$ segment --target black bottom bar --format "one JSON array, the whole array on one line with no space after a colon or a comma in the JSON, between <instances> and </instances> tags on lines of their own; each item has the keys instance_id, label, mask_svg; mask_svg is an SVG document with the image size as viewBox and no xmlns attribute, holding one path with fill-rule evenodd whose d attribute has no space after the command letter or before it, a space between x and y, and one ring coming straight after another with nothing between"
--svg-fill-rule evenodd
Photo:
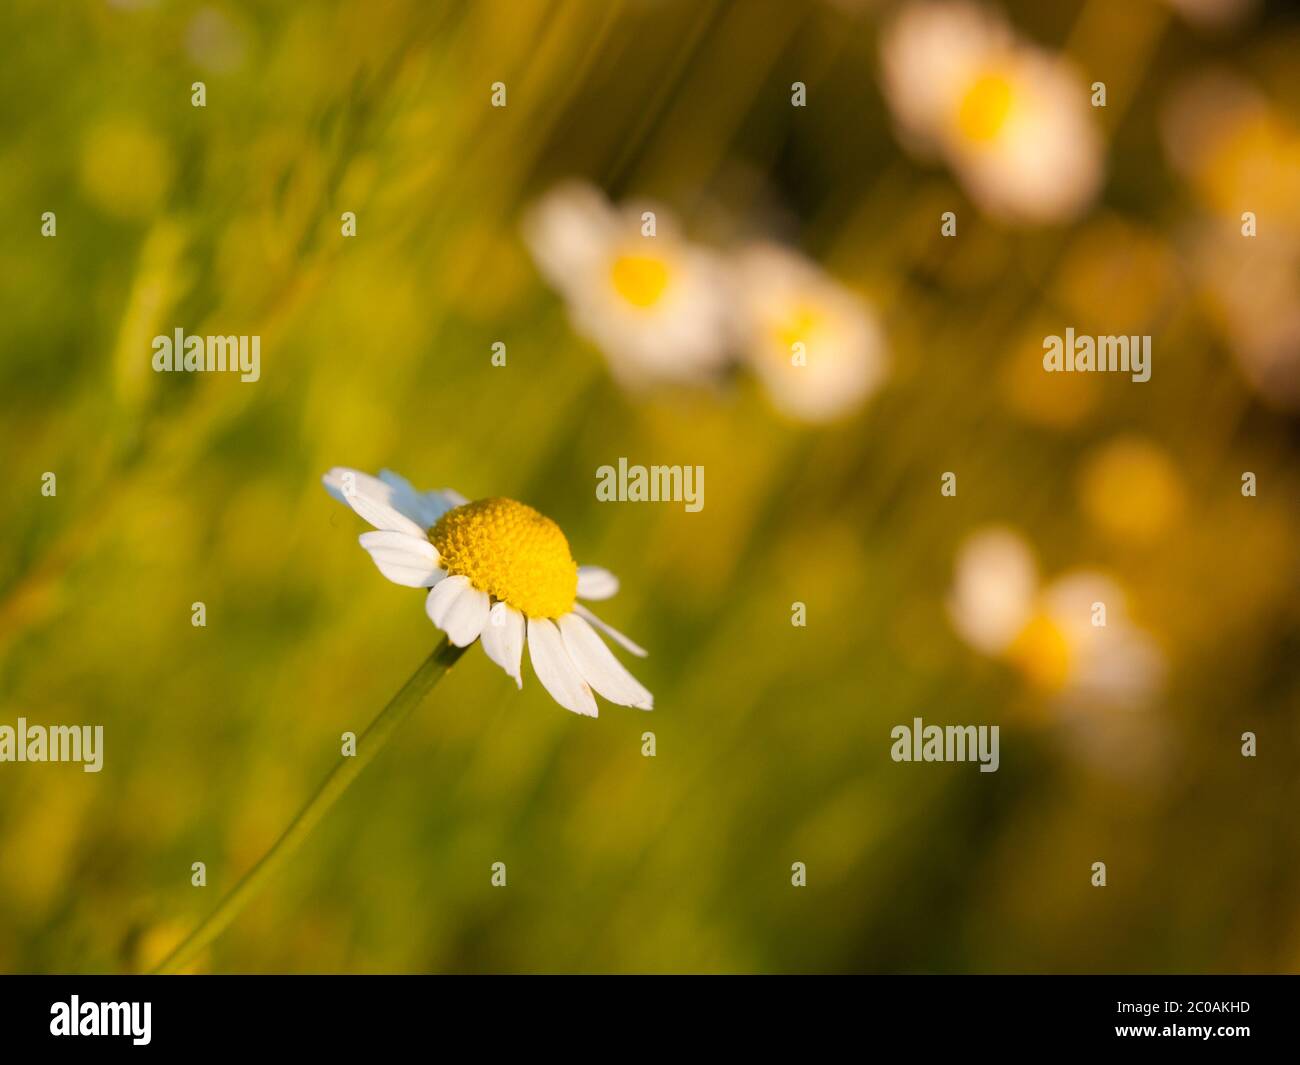
<instances>
[{"instance_id":1,"label":"black bottom bar","mask_svg":"<svg viewBox=\"0 0 1300 1065\"><path fill-rule=\"evenodd\" d=\"M478 1044L487 1058L515 1041L532 1048L656 1047L668 1050L752 1042L814 1051L832 1039L863 1050L893 1046L966 1049L1138 1048L1176 1054L1202 1047L1218 1054L1295 1049L1297 976L1195 976L1091 977L1061 976L654 977L255 976L191 977L28 976L0 978L0 1021L6 1060L13 1051L44 1052L71 1049L94 1054L111 1046L139 1054L276 1048L337 1053L422 1041L434 1049Z\"/></svg>"}]
</instances>

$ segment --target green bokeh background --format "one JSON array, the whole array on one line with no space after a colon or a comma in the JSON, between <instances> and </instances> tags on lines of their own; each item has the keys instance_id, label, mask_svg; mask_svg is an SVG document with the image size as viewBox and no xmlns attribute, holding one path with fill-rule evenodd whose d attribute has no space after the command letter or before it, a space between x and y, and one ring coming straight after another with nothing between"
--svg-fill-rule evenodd
<instances>
[{"instance_id":1,"label":"green bokeh background","mask_svg":"<svg viewBox=\"0 0 1300 1065\"><path fill-rule=\"evenodd\" d=\"M623 589L600 613L651 650L633 669L657 697L652 715L604 704L596 722L563 712L526 670L522 694L475 648L333 811L289 867L201 960L202 972L1300 970L1296 420L1250 391L1177 260L1176 233L1199 208L1164 162L1156 133L1161 95L1184 74L1224 61L1260 80L1295 121L1297 24L1277 5L1224 33L1195 32L1158 3L1016 4L1015 22L1108 81L1108 184L1097 207L1068 227L1010 230L978 216L948 172L915 163L897 146L879 88L875 4L566 2L52 5L21 0L0 14L0 285L5 295L0 350L0 720L105 726L105 769L0 763L0 972L134 971L156 962L258 858L338 756L340 733L361 730L436 642L418 593L384 582L355 542L364 525L320 488L330 465L398 469L418 485L523 499L561 523L578 558L618 572ZM820 429L784 422L746 376L715 389L624 396L537 274L518 235L519 212L557 180L576 175L671 206L693 236L721 245L757 233L785 238L876 304L891 342L890 380L855 419ZM1143 711L1097 715L1098 757L1014 673L960 643L943 612L954 550L966 534L992 520L1022 529L1051 573L1083 563L1113 571L1170 662L1166 694ZM1101 332L1135 290L1133 315L1156 339L1152 382L1103 381L1066 419L1035 419L1006 400L1015 353L1062 321ZM1174 460L1187 504L1178 525L1150 543L1106 538L1079 507L1079 471L1093 450L1126 433L1152 441ZM890 762L889 728L913 718L1002 725L1002 770ZM180 326L191 332L262 336L262 381L150 372L150 338ZM595 468L618 460L705 466L706 507L595 504ZM1131 263L1135 243L1169 263L1167 285ZM957 209L962 240L942 242L936 219ZM1260 497L1239 496L1240 471L1258 473ZM810 107L788 106L793 80L807 82ZM959 496L939 496L944 470L959 470ZM495 80L508 83L508 108L487 106ZM357 238L338 235L343 210L358 214ZM1260 736L1256 760L1239 753L1245 729ZM1089 886L1095 860L1107 861L1109 886ZM807 603L808 627L791 627L791 602ZM57 212L58 238L39 235L45 210ZM808 887L790 886L793 861L807 863ZM491 367L492 342L507 343L508 367ZM189 104L194 80L207 83L207 108ZM191 862L202 860L209 886L190 887ZM495 861L507 863L508 888L489 885ZM57 473L57 497L40 495L43 472Z\"/></svg>"}]
</instances>

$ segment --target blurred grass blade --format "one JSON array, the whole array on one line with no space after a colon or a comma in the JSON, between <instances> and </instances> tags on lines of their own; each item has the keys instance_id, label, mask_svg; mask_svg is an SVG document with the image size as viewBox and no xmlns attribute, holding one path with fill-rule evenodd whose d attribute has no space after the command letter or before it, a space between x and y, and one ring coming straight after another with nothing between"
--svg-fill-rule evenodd
<instances>
[{"instance_id":1,"label":"blurred grass blade","mask_svg":"<svg viewBox=\"0 0 1300 1065\"><path fill-rule=\"evenodd\" d=\"M359 739L355 756L343 758L266 854L241 880L210 915L152 971L163 974L180 972L207 946L229 926L242 909L278 871L340 796L388 741L397 729L466 650L452 645L445 637L372 722Z\"/></svg>"}]
</instances>

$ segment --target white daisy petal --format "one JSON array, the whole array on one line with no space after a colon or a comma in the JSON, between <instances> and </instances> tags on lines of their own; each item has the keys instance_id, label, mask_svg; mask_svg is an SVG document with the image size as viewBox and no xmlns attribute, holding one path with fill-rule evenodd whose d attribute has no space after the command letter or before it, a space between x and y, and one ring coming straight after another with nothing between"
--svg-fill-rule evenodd
<instances>
[{"instance_id":1,"label":"white daisy petal","mask_svg":"<svg viewBox=\"0 0 1300 1065\"><path fill-rule=\"evenodd\" d=\"M603 632L629 652L639 657L647 657L647 651L623 634L597 617L594 613L580 603L575 603L573 612L577 614Z\"/></svg>"},{"instance_id":2,"label":"white daisy petal","mask_svg":"<svg viewBox=\"0 0 1300 1065\"><path fill-rule=\"evenodd\" d=\"M431 587L446 575L439 567L439 554L430 542L422 536L418 537L399 532L383 531L372 531L360 535L359 542L369 553L381 573L392 582L409 587Z\"/></svg>"},{"instance_id":3,"label":"white daisy petal","mask_svg":"<svg viewBox=\"0 0 1300 1065\"><path fill-rule=\"evenodd\" d=\"M359 493L354 493L346 500L355 512L379 530L405 533L414 537L423 536L426 532L421 526L392 506Z\"/></svg>"},{"instance_id":4,"label":"white daisy petal","mask_svg":"<svg viewBox=\"0 0 1300 1065\"><path fill-rule=\"evenodd\" d=\"M426 600L426 612L435 625L445 633L453 644L460 647L468 646L480 635L488 619L490 603L487 593L475 588L465 576L455 575L446 578L434 586Z\"/></svg>"},{"instance_id":5,"label":"white daisy petal","mask_svg":"<svg viewBox=\"0 0 1300 1065\"><path fill-rule=\"evenodd\" d=\"M440 497L442 506L446 509L451 509L465 505L470 501L465 496L458 492L449 488L445 488L440 491L431 492L427 495Z\"/></svg>"},{"instance_id":6,"label":"white daisy petal","mask_svg":"<svg viewBox=\"0 0 1300 1065\"><path fill-rule=\"evenodd\" d=\"M351 488L369 491L376 495L389 491L378 479L362 471L346 467L332 467L322 478L322 483L331 496L340 502L347 503L347 494Z\"/></svg>"},{"instance_id":7,"label":"white daisy petal","mask_svg":"<svg viewBox=\"0 0 1300 1065\"><path fill-rule=\"evenodd\" d=\"M488 657L514 679L518 687L523 688L520 668L524 639L524 619L522 614L504 602L497 602L491 608L488 621L482 630L481 639L483 648Z\"/></svg>"},{"instance_id":8,"label":"white daisy petal","mask_svg":"<svg viewBox=\"0 0 1300 1065\"><path fill-rule=\"evenodd\" d=\"M531 618L527 622L527 640L531 662L540 682L561 706L576 713L592 717L599 716L591 691L567 653L560 633L554 623L547 619Z\"/></svg>"},{"instance_id":9,"label":"white daisy petal","mask_svg":"<svg viewBox=\"0 0 1300 1065\"><path fill-rule=\"evenodd\" d=\"M999 655L1008 648L1032 616L1039 584L1036 561L1029 545L1018 533L1004 527L989 527L967 537L959 548L954 565L954 579L948 602L949 617L958 634L971 646L988 655Z\"/></svg>"},{"instance_id":10,"label":"white daisy petal","mask_svg":"<svg viewBox=\"0 0 1300 1065\"><path fill-rule=\"evenodd\" d=\"M558 623L566 651L581 675L597 693L614 703L649 710L653 708L653 695L639 683L613 655L590 624L575 614L570 613L559 618Z\"/></svg>"},{"instance_id":11,"label":"white daisy petal","mask_svg":"<svg viewBox=\"0 0 1300 1065\"><path fill-rule=\"evenodd\" d=\"M452 603L462 590L470 587L469 579L461 575L453 575L440 582L426 598L426 613L435 625L442 629L447 612Z\"/></svg>"},{"instance_id":12,"label":"white daisy petal","mask_svg":"<svg viewBox=\"0 0 1300 1065\"><path fill-rule=\"evenodd\" d=\"M417 491L405 478L393 471L385 469L379 472L379 479L389 486L392 491L391 504L402 513L413 519L425 529L430 528L449 508L439 493Z\"/></svg>"},{"instance_id":13,"label":"white daisy petal","mask_svg":"<svg viewBox=\"0 0 1300 1065\"><path fill-rule=\"evenodd\" d=\"M577 593L578 597L593 601L609 599L617 593L619 584L617 577L603 567L585 565L578 567L578 578Z\"/></svg>"},{"instance_id":14,"label":"white daisy petal","mask_svg":"<svg viewBox=\"0 0 1300 1065\"><path fill-rule=\"evenodd\" d=\"M410 516L403 513L394 503L394 488L379 479L359 471L343 467L334 467L323 478L323 483L332 496L348 505L368 522L380 530L402 532L416 537L425 535L425 528Z\"/></svg>"}]
</instances>

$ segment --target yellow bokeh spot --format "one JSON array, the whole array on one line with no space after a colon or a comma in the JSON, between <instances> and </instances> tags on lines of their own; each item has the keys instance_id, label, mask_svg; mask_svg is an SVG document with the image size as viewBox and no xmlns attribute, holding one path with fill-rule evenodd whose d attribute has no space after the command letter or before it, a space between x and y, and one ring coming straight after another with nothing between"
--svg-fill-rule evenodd
<instances>
[{"instance_id":1,"label":"yellow bokeh spot","mask_svg":"<svg viewBox=\"0 0 1300 1065\"><path fill-rule=\"evenodd\" d=\"M1026 624L1007 651L1008 658L1035 686L1052 692L1061 690L1069 680L1072 663L1072 654L1068 639L1060 627L1047 616L1041 613L1036 615Z\"/></svg>"},{"instance_id":2,"label":"yellow bokeh spot","mask_svg":"<svg viewBox=\"0 0 1300 1065\"><path fill-rule=\"evenodd\" d=\"M1079 424L1092 414L1099 402L1101 390L1100 375L1084 373L1045 373L1042 367L1043 337L1052 333L1056 327L1049 319L1043 319L1040 324L1031 327L1012 350L999 371L999 380L1002 394L1008 406L1019 415L1034 423L1059 428L1068 428Z\"/></svg>"},{"instance_id":3,"label":"yellow bokeh spot","mask_svg":"<svg viewBox=\"0 0 1300 1065\"><path fill-rule=\"evenodd\" d=\"M1148 324L1168 299L1176 282L1177 262L1162 237L1150 230L1107 215L1086 224L1073 240L1051 285L1050 297L1068 311L1078 331L1114 335L1149 333Z\"/></svg>"},{"instance_id":4,"label":"yellow bokeh spot","mask_svg":"<svg viewBox=\"0 0 1300 1065\"><path fill-rule=\"evenodd\" d=\"M104 121L89 132L83 144L80 169L82 183L87 195L98 207L115 216L130 219L147 216L160 208L170 188L174 169L173 159L164 142L150 130L132 118L122 118Z\"/></svg>"},{"instance_id":5,"label":"yellow bokeh spot","mask_svg":"<svg viewBox=\"0 0 1300 1065\"><path fill-rule=\"evenodd\" d=\"M147 973L160 964L185 937L190 928L180 921L166 921L141 930L138 938L132 945L132 963L130 967L132 972ZM205 949L179 972L187 975L199 973L207 963L209 951Z\"/></svg>"},{"instance_id":6,"label":"yellow bokeh spot","mask_svg":"<svg viewBox=\"0 0 1300 1065\"><path fill-rule=\"evenodd\" d=\"M1127 438L1114 441L1090 458L1083 470L1080 480L1081 507L1095 525L1117 538L1149 541L1163 534L1178 517L1183 507L1183 489L1177 470L1163 451L1145 440Z\"/></svg>"},{"instance_id":7,"label":"yellow bokeh spot","mask_svg":"<svg viewBox=\"0 0 1300 1065\"><path fill-rule=\"evenodd\" d=\"M670 274L667 264L661 259L649 256L634 254L623 254L614 259L611 268L611 281L616 292L629 303L639 308L645 309L653 306L660 301L668 287Z\"/></svg>"},{"instance_id":8,"label":"yellow bokeh spot","mask_svg":"<svg viewBox=\"0 0 1300 1065\"><path fill-rule=\"evenodd\" d=\"M1300 136L1279 116L1264 107L1239 120L1202 163L1197 178L1202 191L1213 207L1235 219L1240 215L1242 200L1249 199L1251 208L1261 217L1271 217L1294 226L1300 219L1300 210L1295 192L1296 167L1300 164Z\"/></svg>"},{"instance_id":9,"label":"yellow bokeh spot","mask_svg":"<svg viewBox=\"0 0 1300 1065\"><path fill-rule=\"evenodd\" d=\"M555 618L571 611L576 597L577 567L563 532L553 521L527 505L506 498L488 498L460 506L443 515L428 534L441 557L441 564L450 574L467 576L473 586L510 605L528 617Z\"/></svg>"},{"instance_id":10,"label":"yellow bokeh spot","mask_svg":"<svg viewBox=\"0 0 1300 1065\"><path fill-rule=\"evenodd\" d=\"M998 72L987 72L977 77L970 85L962 96L957 109L957 128L967 140L984 143L993 140L1003 131L1011 114L1015 98L1014 88L1010 78Z\"/></svg>"}]
</instances>

